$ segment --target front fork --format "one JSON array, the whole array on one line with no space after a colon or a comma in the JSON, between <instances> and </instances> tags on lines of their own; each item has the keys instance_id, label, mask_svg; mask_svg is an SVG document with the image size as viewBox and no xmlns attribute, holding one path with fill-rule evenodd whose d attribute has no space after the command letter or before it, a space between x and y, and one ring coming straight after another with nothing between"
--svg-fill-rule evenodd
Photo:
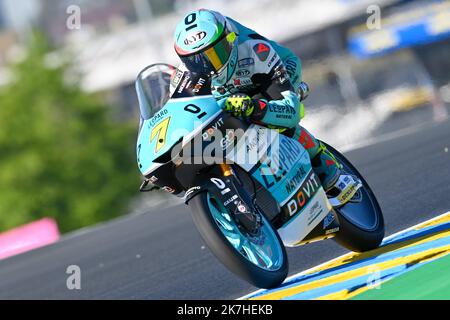
<instances>
[{"instance_id":1,"label":"front fork","mask_svg":"<svg viewBox=\"0 0 450 320\"><path fill-rule=\"evenodd\" d=\"M223 202L222 202L226 209L233 214L237 222L239 222L240 228L253 236L257 236L259 233L262 221L261 214L255 203L251 197L243 187L238 177L234 173L233 168L227 164L219 164L219 167L223 176L223 181L227 188L219 193L226 196L222 198Z\"/></svg>"},{"instance_id":2,"label":"front fork","mask_svg":"<svg viewBox=\"0 0 450 320\"><path fill-rule=\"evenodd\" d=\"M202 178L203 184L199 186L195 186L191 188L186 192L185 199L186 204L199 193L204 192L208 192L222 204L238 223L240 230L248 233L253 236L258 236L262 222L261 215L262 213L249 194L244 190L238 177L231 166L226 164L218 164L219 172L212 176ZM300 244L305 244L334 237L339 230L339 220L333 208L328 216L311 231Z\"/></svg>"},{"instance_id":3,"label":"front fork","mask_svg":"<svg viewBox=\"0 0 450 320\"><path fill-rule=\"evenodd\" d=\"M215 188L208 188L210 193L219 201L222 203L227 210L237 221L242 229L251 235L256 236L258 235L262 221L260 213L253 200L249 194L245 191L230 165L226 164L218 164L222 177L220 178L210 178L210 181L214 184Z\"/></svg>"}]
</instances>

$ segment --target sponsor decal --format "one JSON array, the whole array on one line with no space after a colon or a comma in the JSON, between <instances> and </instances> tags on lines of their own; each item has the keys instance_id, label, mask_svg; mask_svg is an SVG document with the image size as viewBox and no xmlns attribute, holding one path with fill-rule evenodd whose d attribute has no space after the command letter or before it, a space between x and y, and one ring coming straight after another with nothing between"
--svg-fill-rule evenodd
<instances>
[{"instance_id":1,"label":"sponsor decal","mask_svg":"<svg viewBox=\"0 0 450 320\"><path fill-rule=\"evenodd\" d=\"M292 216L304 208L308 203L310 199L314 196L321 186L320 182L315 174L311 171L308 176L300 187L298 192L288 202L287 206L290 216Z\"/></svg>"},{"instance_id":2,"label":"sponsor decal","mask_svg":"<svg viewBox=\"0 0 450 320\"><path fill-rule=\"evenodd\" d=\"M278 114L280 115L276 115L276 118L279 119L292 119L292 115L286 115L280 114L282 115Z\"/></svg>"},{"instance_id":3,"label":"sponsor decal","mask_svg":"<svg viewBox=\"0 0 450 320\"><path fill-rule=\"evenodd\" d=\"M165 109L163 109L156 114L149 120L149 127L151 127L152 126L162 118L168 114L168 111Z\"/></svg>"},{"instance_id":4,"label":"sponsor decal","mask_svg":"<svg viewBox=\"0 0 450 320\"><path fill-rule=\"evenodd\" d=\"M208 140L213 136L215 131L219 129L224 123L223 118L221 117L209 128L204 131L206 132L203 132L202 137L204 141Z\"/></svg>"},{"instance_id":5,"label":"sponsor decal","mask_svg":"<svg viewBox=\"0 0 450 320\"><path fill-rule=\"evenodd\" d=\"M260 110L264 110L266 108L267 104L267 103L261 100L258 100L258 102Z\"/></svg>"},{"instance_id":6,"label":"sponsor decal","mask_svg":"<svg viewBox=\"0 0 450 320\"><path fill-rule=\"evenodd\" d=\"M155 176L153 176L149 178L148 181L153 184L158 181L158 178Z\"/></svg>"},{"instance_id":7,"label":"sponsor decal","mask_svg":"<svg viewBox=\"0 0 450 320\"><path fill-rule=\"evenodd\" d=\"M317 201L311 206L308 219L308 226L310 226L319 216L323 211L323 209L318 201Z\"/></svg>"},{"instance_id":8,"label":"sponsor decal","mask_svg":"<svg viewBox=\"0 0 450 320\"><path fill-rule=\"evenodd\" d=\"M275 61L278 55L276 54L274 54L268 64L269 69Z\"/></svg>"},{"instance_id":9,"label":"sponsor decal","mask_svg":"<svg viewBox=\"0 0 450 320\"><path fill-rule=\"evenodd\" d=\"M247 213L248 211L245 205L240 202L237 207L238 211L242 213Z\"/></svg>"},{"instance_id":10,"label":"sponsor decal","mask_svg":"<svg viewBox=\"0 0 450 320\"><path fill-rule=\"evenodd\" d=\"M268 147L267 155L263 155L255 166L248 172L253 175L258 170L262 178L265 188L269 189L277 183L291 170L293 165L297 162L298 158L301 153L301 148L296 141L280 135L280 139L279 148ZM258 141L259 137L257 135L256 141L252 140L248 142L247 148L251 151L251 148L257 147L262 148L263 144Z\"/></svg>"},{"instance_id":11,"label":"sponsor decal","mask_svg":"<svg viewBox=\"0 0 450 320\"><path fill-rule=\"evenodd\" d=\"M244 86L249 86L253 84L252 80L249 78L241 78L241 85Z\"/></svg>"},{"instance_id":12,"label":"sponsor decal","mask_svg":"<svg viewBox=\"0 0 450 320\"><path fill-rule=\"evenodd\" d=\"M237 76L240 77L244 77L249 75L250 73L250 71L245 69L240 69L242 70L238 70L236 73Z\"/></svg>"},{"instance_id":13,"label":"sponsor decal","mask_svg":"<svg viewBox=\"0 0 450 320\"><path fill-rule=\"evenodd\" d=\"M253 83L251 79L249 78L237 78L239 79L234 79L234 85L236 86L240 86L240 87L244 86L248 86L252 84Z\"/></svg>"},{"instance_id":14,"label":"sponsor decal","mask_svg":"<svg viewBox=\"0 0 450 320\"><path fill-rule=\"evenodd\" d=\"M203 87L206 82L206 80L202 78L199 78L197 82L194 86L192 90L195 93L201 92L200 91Z\"/></svg>"},{"instance_id":15,"label":"sponsor decal","mask_svg":"<svg viewBox=\"0 0 450 320\"><path fill-rule=\"evenodd\" d=\"M302 131L300 134L299 141L303 146L306 150L316 147L316 146L312 138L306 130L302 130Z\"/></svg>"},{"instance_id":16,"label":"sponsor decal","mask_svg":"<svg viewBox=\"0 0 450 320\"><path fill-rule=\"evenodd\" d=\"M254 59L252 58L244 58L246 59L242 59L238 61L238 67L241 68L250 67L248 66L254 65Z\"/></svg>"},{"instance_id":17,"label":"sponsor decal","mask_svg":"<svg viewBox=\"0 0 450 320\"><path fill-rule=\"evenodd\" d=\"M233 195L233 197L229 199L224 202L224 206L226 206L231 203L237 199L238 199L238 196L237 195Z\"/></svg>"},{"instance_id":18,"label":"sponsor decal","mask_svg":"<svg viewBox=\"0 0 450 320\"><path fill-rule=\"evenodd\" d=\"M201 189L201 187L200 186L196 186L194 187L193 187L187 190L185 194L185 198L189 197L192 193L196 191Z\"/></svg>"},{"instance_id":19,"label":"sponsor decal","mask_svg":"<svg viewBox=\"0 0 450 320\"><path fill-rule=\"evenodd\" d=\"M163 190L169 193L174 193L176 190L171 187L167 186L165 186L161 188Z\"/></svg>"},{"instance_id":20,"label":"sponsor decal","mask_svg":"<svg viewBox=\"0 0 450 320\"><path fill-rule=\"evenodd\" d=\"M277 156L279 157L280 166L283 168L290 169L297 160L301 152L301 147L295 140L288 138L284 136L280 136L279 152Z\"/></svg>"},{"instance_id":21,"label":"sponsor decal","mask_svg":"<svg viewBox=\"0 0 450 320\"><path fill-rule=\"evenodd\" d=\"M349 201L354 195L357 190L357 186L353 184L351 185L349 185L338 197L338 201L342 203L345 203Z\"/></svg>"},{"instance_id":22,"label":"sponsor decal","mask_svg":"<svg viewBox=\"0 0 450 320\"><path fill-rule=\"evenodd\" d=\"M190 81L190 76L188 75L186 75L184 79L181 83L177 92L180 94L181 94Z\"/></svg>"},{"instance_id":23,"label":"sponsor decal","mask_svg":"<svg viewBox=\"0 0 450 320\"><path fill-rule=\"evenodd\" d=\"M324 223L323 225L323 229L326 229L327 227L331 225L331 224L335 219L334 215L331 213L329 213L326 217L323 222Z\"/></svg>"},{"instance_id":24,"label":"sponsor decal","mask_svg":"<svg viewBox=\"0 0 450 320\"><path fill-rule=\"evenodd\" d=\"M288 172L282 167L280 165L275 159L272 159L264 155L259 161L258 163L250 172L252 175L255 171L259 170L259 174L261 175L265 188L268 189L275 185L277 183L282 180L282 179Z\"/></svg>"},{"instance_id":25,"label":"sponsor decal","mask_svg":"<svg viewBox=\"0 0 450 320\"><path fill-rule=\"evenodd\" d=\"M340 229L341 228L337 227L326 231L325 234L326 235L338 232Z\"/></svg>"},{"instance_id":26,"label":"sponsor decal","mask_svg":"<svg viewBox=\"0 0 450 320\"><path fill-rule=\"evenodd\" d=\"M283 105L276 105L270 104L269 106L269 110L272 112L277 113L281 113L285 115L293 115L297 112L292 107Z\"/></svg>"},{"instance_id":27,"label":"sponsor decal","mask_svg":"<svg viewBox=\"0 0 450 320\"><path fill-rule=\"evenodd\" d=\"M188 35L184 41L184 44L187 45L192 45L202 40L206 37L207 33L203 31L197 31L199 32L192 33Z\"/></svg>"},{"instance_id":28,"label":"sponsor decal","mask_svg":"<svg viewBox=\"0 0 450 320\"><path fill-rule=\"evenodd\" d=\"M289 59L283 64L285 64L285 68L289 76L289 78L293 79L296 74L297 68L297 64L295 60L297 59Z\"/></svg>"},{"instance_id":29,"label":"sponsor decal","mask_svg":"<svg viewBox=\"0 0 450 320\"><path fill-rule=\"evenodd\" d=\"M302 179L306 176L306 172L302 165L301 167L298 168L296 173L290 180L286 182L286 190L288 194L290 194L295 191L298 186L302 181Z\"/></svg>"},{"instance_id":30,"label":"sponsor decal","mask_svg":"<svg viewBox=\"0 0 450 320\"><path fill-rule=\"evenodd\" d=\"M184 72L178 69L177 70L172 79L172 83L171 81L173 87L176 88L181 80L184 73Z\"/></svg>"},{"instance_id":31,"label":"sponsor decal","mask_svg":"<svg viewBox=\"0 0 450 320\"><path fill-rule=\"evenodd\" d=\"M227 79L231 78L233 73L235 70L236 65L237 61L237 54L231 54L231 59L229 61L227 69Z\"/></svg>"},{"instance_id":32,"label":"sponsor decal","mask_svg":"<svg viewBox=\"0 0 450 320\"><path fill-rule=\"evenodd\" d=\"M257 43L253 48L254 51L260 60L264 62L265 61L266 61L270 53L270 47L263 43Z\"/></svg>"}]
</instances>

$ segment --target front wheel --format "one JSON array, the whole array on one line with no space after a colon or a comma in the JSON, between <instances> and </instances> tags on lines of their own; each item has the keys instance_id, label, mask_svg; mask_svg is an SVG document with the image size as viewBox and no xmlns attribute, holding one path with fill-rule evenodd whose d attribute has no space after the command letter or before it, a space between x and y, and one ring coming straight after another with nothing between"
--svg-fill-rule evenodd
<instances>
[{"instance_id":1,"label":"front wheel","mask_svg":"<svg viewBox=\"0 0 450 320\"><path fill-rule=\"evenodd\" d=\"M260 288L273 288L279 286L284 280L288 273L288 266L287 255L283 244L277 232L262 213L262 221L258 235L251 235L247 233L240 227L233 217L221 203L207 192L202 192L189 201L192 213L193 220L204 241L217 258L230 270L253 285Z\"/></svg>"},{"instance_id":2,"label":"front wheel","mask_svg":"<svg viewBox=\"0 0 450 320\"><path fill-rule=\"evenodd\" d=\"M384 221L381 209L375 196L370 187L363 177L353 165L342 154L332 147L322 142L327 148L343 166L343 171L347 174L355 176L362 181L363 185L358 191L356 195L347 203L343 206L335 209L339 219L340 226L340 230L335 237L334 240L348 249L357 252L363 252L378 248L384 237L385 232Z\"/></svg>"}]
</instances>

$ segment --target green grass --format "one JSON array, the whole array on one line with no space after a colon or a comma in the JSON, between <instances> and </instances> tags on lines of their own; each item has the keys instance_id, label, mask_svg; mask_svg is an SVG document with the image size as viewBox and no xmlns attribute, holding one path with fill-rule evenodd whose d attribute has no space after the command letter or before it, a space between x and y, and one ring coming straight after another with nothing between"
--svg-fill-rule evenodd
<instances>
[{"instance_id":1,"label":"green grass","mask_svg":"<svg viewBox=\"0 0 450 320\"><path fill-rule=\"evenodd\" d=\"M366 291L354 297L352 300L450 300L450 255L426 264L414 270L397 277L384 283L379 290L374 289Z\"/></svg>"}]
</instances>

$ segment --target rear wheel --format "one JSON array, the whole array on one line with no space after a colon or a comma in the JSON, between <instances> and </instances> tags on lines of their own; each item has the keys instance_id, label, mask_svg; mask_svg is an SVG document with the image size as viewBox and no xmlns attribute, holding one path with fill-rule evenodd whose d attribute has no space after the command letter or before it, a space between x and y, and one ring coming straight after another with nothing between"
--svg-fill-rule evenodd
<instances>
[{"instance_id":1,"label":"rear wheel","mask_svg":"<svg viewBox=\"0 0 450 320\"><path fill-rule=\"evenodd\" d=\"M324 143L328 149L342 165L345 173L355 176L363 182L363 187L359 189L357 193L350 201L340 208L334 208L339 218L340 225L340 230L336 235L334 240L346 248L356 252L362 252L371 250L379 247L384 237L385 231L383 215L377 200L370 187L358 171L342 154L332 147Z\"/></svg>"},{"instance_id":2,"label":"rear wheel","mask_svg":"<svg viewBox=\"0 0 450 320\"><path fill-rule=\"evenodd\" d=\"M233 272L250 283L260 288L271 288L279 286L287 276L288 270L287 255L283 244L277 232L265 216L261 214L262 222L257 235L250 235L237 223L233 217L222 204L208 193L203 191L188 202L192 212L193 220L202 237L210 249L219 260Z\"/></svg>"}]
</instances>

